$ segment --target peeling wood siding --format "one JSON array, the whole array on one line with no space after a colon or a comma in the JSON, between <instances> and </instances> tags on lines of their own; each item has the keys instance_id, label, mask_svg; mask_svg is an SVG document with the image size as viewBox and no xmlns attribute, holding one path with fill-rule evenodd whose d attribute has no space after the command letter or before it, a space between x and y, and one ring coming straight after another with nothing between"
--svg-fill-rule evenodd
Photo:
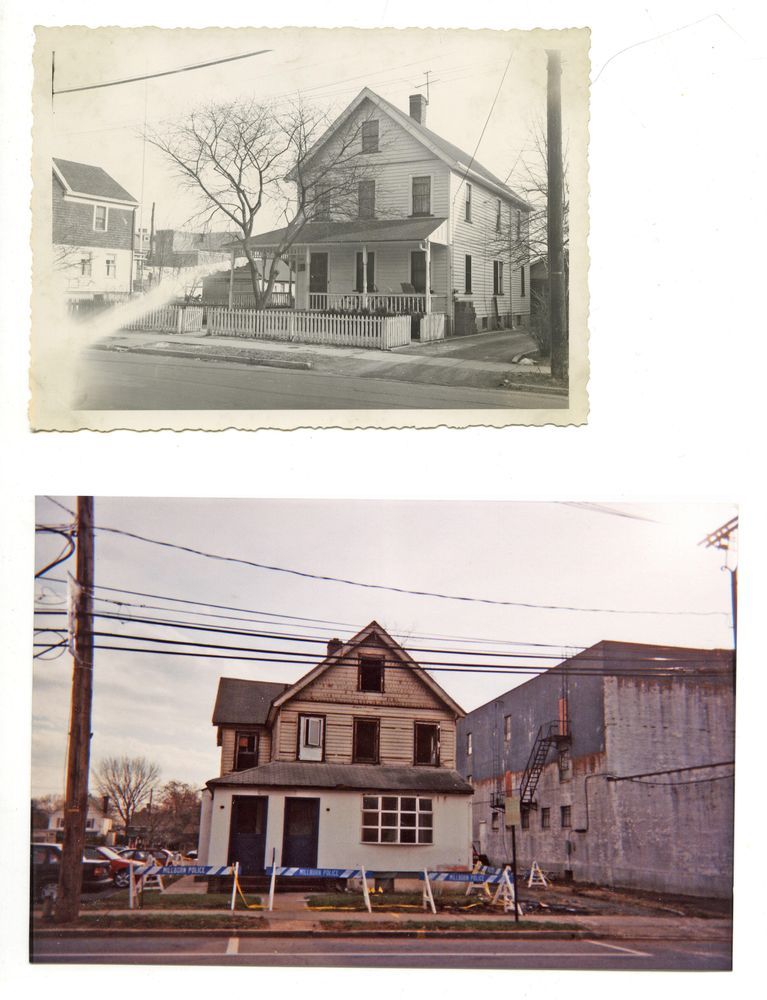
<instances>
[{"instance_id":1,"label":"peeling wood siding","mask_svg":"<svg viewBox=\"0 0 767 1000\"><path fill-rule=\"evenodd\" d=\"M231 772L234 768L235 740L237 732L255 732L259 733L258 765L267 764L271 758L271 734L265 726L240 726L238 727L222 727L221 744L221 775Z\"/></svg>"}]
</instances>

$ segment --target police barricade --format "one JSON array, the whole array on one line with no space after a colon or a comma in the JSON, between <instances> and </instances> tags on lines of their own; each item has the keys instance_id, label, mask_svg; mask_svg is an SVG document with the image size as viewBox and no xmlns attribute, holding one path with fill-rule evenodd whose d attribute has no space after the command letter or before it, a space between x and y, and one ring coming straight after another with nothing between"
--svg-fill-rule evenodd
<instances>
[{"instance_id":1,"label":"police barricade","mask_svg":"<svg viewBox=\"0 0 767 1000\"><path fill-rule=\"evenodd\" d=\"M222 866L188 865L154 865L130 866L129 897L129 907L133 910L138 890L143 891L145 883L148 878L154 878L158 879L160 890L164 888L161 880L162 876L174 876L197 875L215 876L234 875L230 908L234 911L239 863L229 865Z\"/></svg>"},{"instance_id":2,"label":"police barricade","mask_svg":"<svg viewBox=\"0 0 767 1000\"><path fill-rule=\"evenodd\" d=\"M363 866L348 869L280 867L273 864L265 870L270 877L269 910L272 911L277 877L295 877L341 879L360 878L367 912L372 912L367 878L399 877L417 878L424 882L422 900L424 908L429 907L433 914L437 912L431 888L431 882L467 883L469 887L474 885L486 887L490 885L497 886L495 894L487 893L493 903L502 902L506 911L516 906L516 895L514 883L507 868L500 869L484 868L471 871L430 871L426 869L419 871L367 871Z\"/></svg>"}]
</instances>

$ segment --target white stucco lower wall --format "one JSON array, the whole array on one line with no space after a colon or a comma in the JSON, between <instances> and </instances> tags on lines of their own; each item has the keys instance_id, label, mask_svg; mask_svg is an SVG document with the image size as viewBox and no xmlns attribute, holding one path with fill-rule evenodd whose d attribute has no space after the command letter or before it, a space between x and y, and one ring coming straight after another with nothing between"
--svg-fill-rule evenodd
<instances>
[{"instance_id":1,"label":"white stucco lower wall","mask_svg":"<svg viewBox=\"0 0 767 1000\"><path fill-rule=\"evenodd\" d=\"M213 804L213 798L210 791L206 790L202 792L200 807L200 825L198 839L198 864L203 865L209 864L207 860L210 840L211 819Z\"/></svg>"},{"instance_id":2,"label":"white stucco lower wall","mask_svg":"<svg viewBox=\"0 0 767 1000\"><path fill-rule=\"evenodd\" d=\"M324 868L338 868L362 865L369 869L404 870L420 870L424 868L471 867L471 796L457 795L432 795L434 843L428 845L363 844L361 840L362 792L353 791L307 790L300 791L250 788L246 789L217 789L213 795L205 864L227 865L233 795L263 795L269 798L266 839L265 866L270 865L274 849L277 865L282 863L283 824L285 799L289 797L320 798L320 810L317 865ZM200 849L202 853L203 828L201 824Z\"/></svg>"}]
</instances>

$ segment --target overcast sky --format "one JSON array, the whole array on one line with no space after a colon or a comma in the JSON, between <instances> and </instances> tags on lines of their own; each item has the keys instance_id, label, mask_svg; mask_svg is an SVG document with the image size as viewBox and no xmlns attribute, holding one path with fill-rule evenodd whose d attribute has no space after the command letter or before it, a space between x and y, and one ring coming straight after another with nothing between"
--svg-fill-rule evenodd
<instances>
[{"instance_id":1,"label":"overcast sky","mask_svg":"<svg viewBox=\"0 0 767 1000\"><path fill-rule=\"evenodd\" d=\"M526 644L548 643L550 655L562 657L604 639L711 647L731 646L729 575L721 571L722 554L697 546L702 537L735 514L734 508L724 504L597 506L543 503L486 503L96 498L96 524L236 558L363 582L501 601L606 609L600 612L508 607L371 590L221 562L96 531L96 584L246 610L246 621L206 618L202 614L238 615L235 611L190 605L170 612L98 603L97 610L258 630L269 615L302 617L319 621L288 624L275 618L279 631L325 639L333 635L348 638L374 618L406 645L427 645L416 636L445 636L439 647L465 648L452 637L474 639L467 649L526 650ZM95 659L92 762L108 755L144 755L160 764L163 780L178 779L199 786L217 773L219 753L211 717L219 676L292 681L308 670L297 666L99 650ZM32 795L62 791L71 669L67 653L52 661L34 661ZM433 676L468 711L530 677L439 672ZM264 648L266 641L248 636L224 636L98 618L98 630L172 639ZM37 608L63 609L66 587L37 580ZM47 564L62 548L59 536L38 535L37 568ZM67 523L67 515L47 499L38 500L38 523L57 526ZM172 602L97 590L100 597L173 608ZM321 645L275 642L272 648L318 654ZM149 647L151 643L101 638L98 643ZM72 560L49 574L55 578L75 569ZM57 498L73 508L74 498Z\"/></svg>"},{"instance_id":2,"label":"overcast sky","mask_svg":"<svg viewBox=\"0 0 767 1000\"><path fill-rule=\"evenodd\" d=\"M470 153L476 149L477 160L511 184L523 182L525 161L536 162L530 137L534 122L545 120L546 58L541 42L522 32L434 30L322 30L318 29L167 31L151 29L59 29L50 42L55 51L55 88L61 90L158 72L264 49L272 50L253 58L138 83L59 95L55 98L52 137L52 155L99 165L113 175L143 206L142 224L148 227L152 202L156 202L156 228L179 227L191 217L195 206L187 194L180 192L159 152L141 141L144 122L157 129L204 103L255 97L283 108L298 96L335 117L365 85L407 112L409 94L425 92L426 71L432 71L427 126ZM563 82L564 111L573 81L565 58ZM258 220L257 231L267 231L275 222L267 209ZM222 220L215 228L227 228Z\"/></svg>"}]
</instances>

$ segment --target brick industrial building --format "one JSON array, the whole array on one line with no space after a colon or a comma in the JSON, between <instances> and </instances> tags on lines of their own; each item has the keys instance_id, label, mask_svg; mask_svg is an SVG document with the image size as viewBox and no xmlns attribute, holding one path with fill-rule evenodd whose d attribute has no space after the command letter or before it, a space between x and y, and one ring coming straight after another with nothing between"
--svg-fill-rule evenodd
<instances>
[{"instance_id":1,"label":"brick industrial building","mask_svg":"<svg viewBox=\"0 0 767 1000\"><path fill-rule=\"evenodd\" d=\"M727 897L732 891L734 760L734 659L731 651L666 647L603 641L473 711L458 722L457 769L474 784L473 835L475 847L495 864L511 858L511 826L514 821L519 866L528 867L535 859L542 868L565 879L693 895Z\"/></svg>"}]
</instances>

